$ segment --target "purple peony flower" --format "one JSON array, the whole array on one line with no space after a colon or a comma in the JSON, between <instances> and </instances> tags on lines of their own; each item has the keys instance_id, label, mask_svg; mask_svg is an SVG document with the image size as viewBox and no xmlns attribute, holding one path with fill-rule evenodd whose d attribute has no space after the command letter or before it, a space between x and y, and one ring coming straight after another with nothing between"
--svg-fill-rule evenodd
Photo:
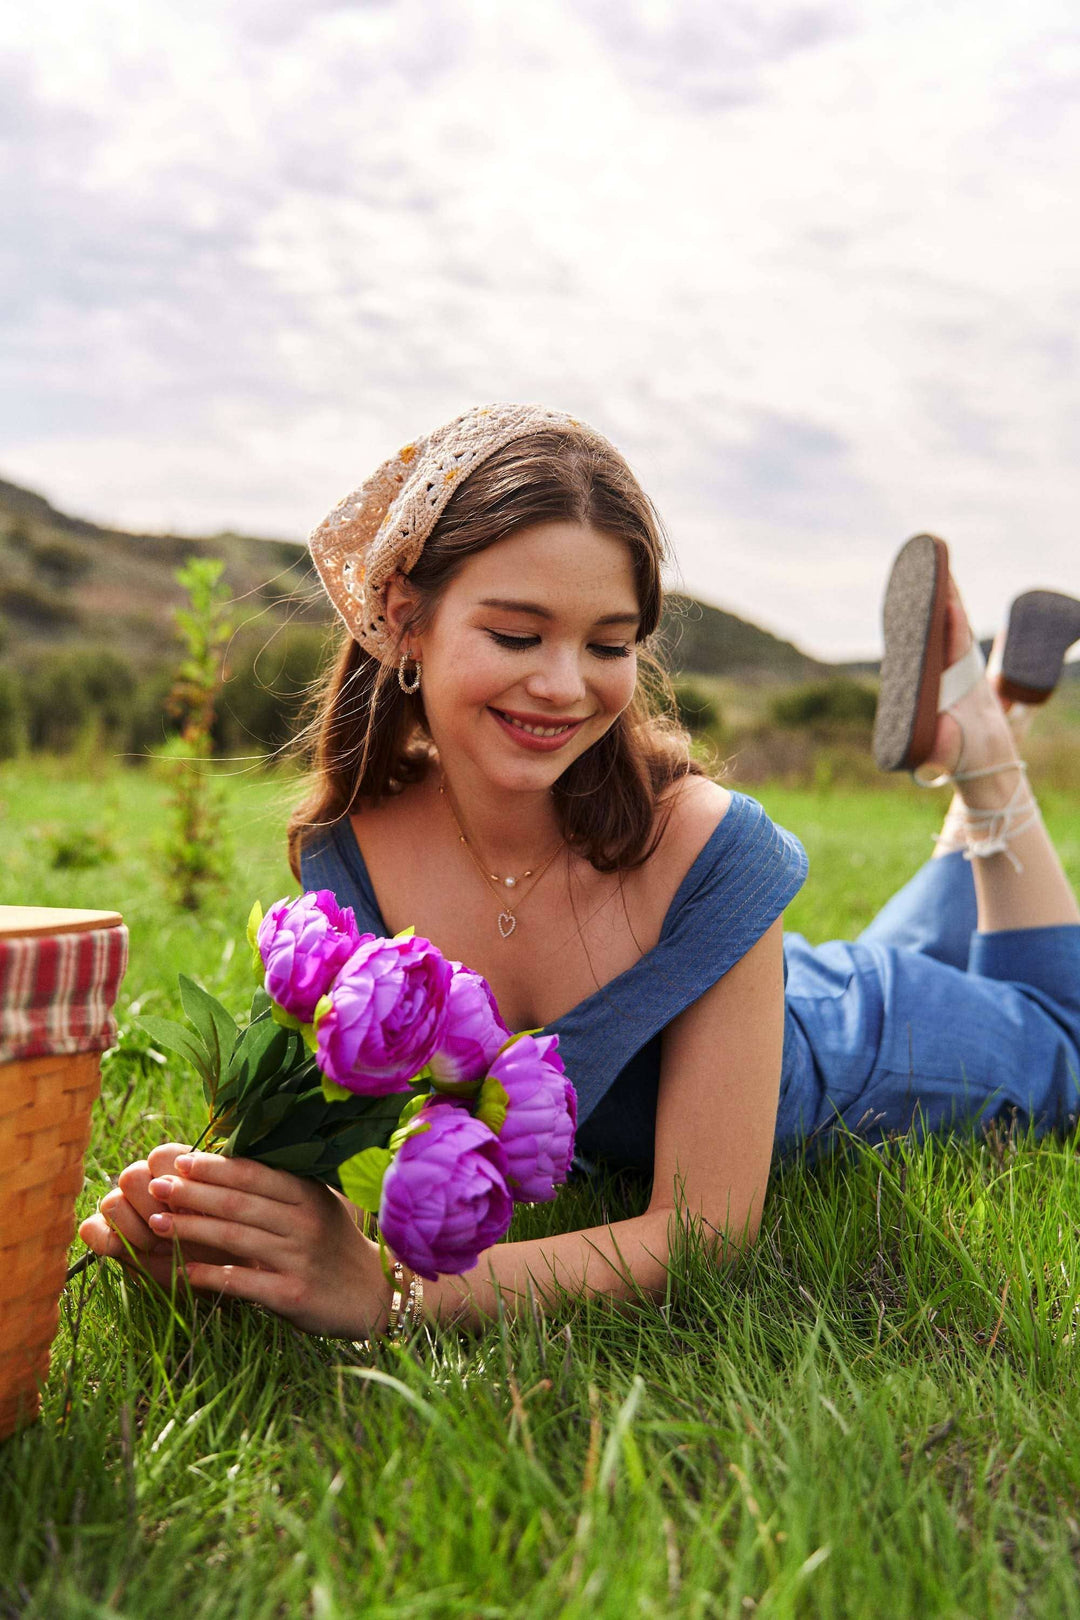
<instances>
[{"instance_id":1,"label":"purple peony flower","mask_svg":"<svg viewBox=\"0 0 1080 1620\"><path fill-rule=\"evenodd\" d=\"M360 1095L384 1095L408 1089L408 1084L426 1064L442 1038L447 1013L451 966L434 945L422 937L388 939L372 937L357 949L341 969L329 994L330 1006L319 1018L316 1031L318 1067L328 1079Z\"/></svg>"},{"instance_id":2,"label":"purple peony flower","mask_svg":"<svg viewBox=\"0 0 1080 1620\"><path fill-rule=\"evenodd\" d=\"M505 1179L506 1159L499 1142L488 1127L456 1103L444 1101L426 1105L416 1117L430 1128L407 1138L385 1173L378 1214L380 1232L394 1255L405 1265L430 1281L445 1273L458 1274L472 1269L482 1251L503 1237L510 1224L512 1203Z\"/></svg>"},{"instance_id":3,"label":"purple peony flower","mask_svg":"<svg viewBox=\"0 0 1080 1620\"><path fill-rule=\"evenodd\" d=\"M457 962L451 962L452 976L449 992L449 1009L447 1022L438 1048L428 1062L436 1082L459 1083L476 1081L483 1078L500 1047L510 1038L511 1032L503 1023L490 987L483 976Z\"/></svg>"},{"instance_id":4,"label":"purple peony flower","mask_svg":"<svg viewBox=\"0 0 1080 1620\"><path fill-rule=\"evenodd\" d=\"M488 1078L501 1084L507 1098L506 1118L497 1135L507 1157L507 1180L514 1201L537 1202L554 1199L556 1185L566 1181L573 1153L577 1113L576 1093L557 1052L558 1036L522 1035L493 1061Z\"/></svg>"},{"instance_id":5,"label":"purple peony flower","mask_svg":"<svg viewBox=\"0 0 1080 1620\"><path fill-rule=\"evenodd\" d=\"M352 908L340 908L332 891L320 890L276 903L262 920L257 933L258 948L265 971L265 988L273 1001L304 1024L310 1024L320 998L327 993L340 969L363 941L375 936L359 934Z\"/></svg>"}]
</instances>

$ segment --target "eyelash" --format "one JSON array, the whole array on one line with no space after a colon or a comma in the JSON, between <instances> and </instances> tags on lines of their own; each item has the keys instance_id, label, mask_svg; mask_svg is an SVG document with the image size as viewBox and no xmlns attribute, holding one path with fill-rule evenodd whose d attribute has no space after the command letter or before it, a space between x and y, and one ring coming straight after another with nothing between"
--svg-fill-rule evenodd
<instances>
[{"instance_id":1,"label":"eyelash","mask_svg":"<svg viewBox=\"0 0 1080 1620\"><path fill-rule=\"evenodd\" d=\"M489 629L488 633L497 644L511 650L524 651L536 645L539 638L513 636ZM596 656L605 659L612 659L628 657L631 650L629 645L603 644L593 644L591 649Z\"/></svg>"}]
</instances>

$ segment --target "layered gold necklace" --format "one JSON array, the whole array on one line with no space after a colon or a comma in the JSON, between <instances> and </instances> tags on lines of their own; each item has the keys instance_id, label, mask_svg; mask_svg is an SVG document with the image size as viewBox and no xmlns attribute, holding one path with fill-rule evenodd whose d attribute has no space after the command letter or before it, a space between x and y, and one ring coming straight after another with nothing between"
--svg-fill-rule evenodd
<instances>
[{"instance_id":1,"label":"layered gold necklace","mask_svg":"<svg viewBox=\"0 0 1080 1620\"><path fill-rule=\"evenodd\" d=\"M441 776L439 792L446 802L458 832L459 839L484 879L500 898L502 906L497 919L499 933L504 940L510 938L517 925L517 910L534 890L567 841L563 838L539 868L530 868L518 875L501 876L489 871L486 865L481 861L465 833L445 781L445 776ZM513 905L507 897L507 891L513 892L530 877L534 880L521 895L514 894Z\"/></svg>"}]
</instances>

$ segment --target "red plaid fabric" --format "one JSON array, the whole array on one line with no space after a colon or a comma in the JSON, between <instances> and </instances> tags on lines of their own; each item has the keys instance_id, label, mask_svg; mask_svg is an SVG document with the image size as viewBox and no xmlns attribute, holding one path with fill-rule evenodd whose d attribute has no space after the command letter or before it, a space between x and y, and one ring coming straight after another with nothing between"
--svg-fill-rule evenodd
<instances>
[{"instance_id":1,"label":"red plaid fabric","mask_svg":"<svg viewBox=\"0 0 1080 1620\"><path fill-rule=\"evenodd\" d=\"M0 938L0 1063L40 1056L105 1050L116 1041L116 1023L111 1011L128 961L128 927L117 926L51 936Z\"/></svg>"}]
</instances>

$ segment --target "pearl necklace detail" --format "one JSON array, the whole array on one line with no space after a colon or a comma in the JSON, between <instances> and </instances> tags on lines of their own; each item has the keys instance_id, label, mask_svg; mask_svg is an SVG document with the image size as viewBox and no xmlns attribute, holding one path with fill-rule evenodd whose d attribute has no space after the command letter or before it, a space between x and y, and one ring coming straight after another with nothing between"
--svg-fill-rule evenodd
<instances>
[{"instance_id":1,"label":"pearl necklace detail","mask_svg":"<svg viewBox=\"0 0 1080 1620\"><path fill-rule=\"evenodd\" d=\"M531 876L535 881L520 897L516 897L516 908L506 901L497 918L497 924L501 937L505 940L513 934L517 925L516 911L537 885L565 844L565 839L561 839L557 846L539 868L528 868L518 876L511 875L502 877L488 870L478 857L463 829L443 776L440 781L440 794L445 800L458 831L459 843L463 845L484 879L494 888L497 895L504 889L512 890Z\"/></svg>"}]
</instances>

